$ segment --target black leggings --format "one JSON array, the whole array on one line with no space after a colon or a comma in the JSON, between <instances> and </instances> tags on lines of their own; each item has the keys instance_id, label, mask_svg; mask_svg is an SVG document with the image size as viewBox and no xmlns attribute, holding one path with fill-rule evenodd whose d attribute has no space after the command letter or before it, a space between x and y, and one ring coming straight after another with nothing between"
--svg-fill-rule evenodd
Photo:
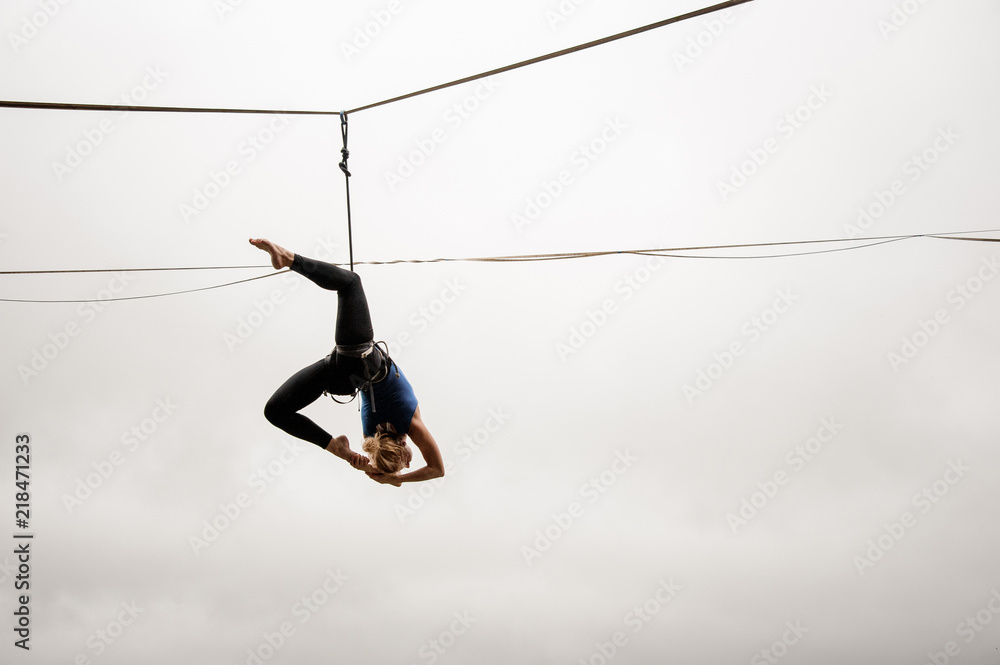
<instances>
[{"instance_id":1,"label":"black leggings","mask_svg":"<svg viewBox=\"0 0 1000 665\"><path fill-rule=\"evenodd\" d=\"M270 423L293 436L325 448L333 437L311 420L298 412L327 392L337 395L353 395L379 368L371 363L381 361L381 356L377 351L366 359L345 356L334 351L330 356L300 370L282 384L264 406L264 415ZM340 346L358 345L370 342L374 339L369 309L360 278L356 273L296 254L291 268L324 289L338 291L338 307L335 336L336 344Z\"/></svg>"}]
</instances>

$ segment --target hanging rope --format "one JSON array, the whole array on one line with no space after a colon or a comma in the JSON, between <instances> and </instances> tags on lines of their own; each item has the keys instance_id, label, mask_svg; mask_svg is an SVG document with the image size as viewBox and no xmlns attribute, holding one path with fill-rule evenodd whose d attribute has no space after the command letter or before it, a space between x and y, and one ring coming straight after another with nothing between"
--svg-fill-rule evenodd
<instances>
[{"instance_id":1,"label":"hanging rope","mask_svg":"<svg viewBox=\"0 0 1000 665\"><path fill-rule=\"evenodd\" d=\"M342 161L338 164L345 177L348 231L350 266L350 270L354 271L352 230L350 192L350 186L349 186L351 174L347 164L349 156L348 143L348 126L347 113L342 110L340 114L341 124L341 133L343 142L343 146L341 150L342 156Z\"/></svg>"}]
</instances>

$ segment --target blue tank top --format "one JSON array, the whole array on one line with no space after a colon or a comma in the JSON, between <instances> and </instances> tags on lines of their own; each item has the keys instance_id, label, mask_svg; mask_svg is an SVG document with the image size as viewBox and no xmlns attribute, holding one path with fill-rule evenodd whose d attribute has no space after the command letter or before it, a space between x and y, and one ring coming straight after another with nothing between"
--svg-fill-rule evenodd
<instances>
[{"instance_id":1,"label":"blue tank top","mask_svg":"<svg viewBox=\"0 0 1000 665\"><path fill-rule=\"evenodd\" d=\"M361 403L361 413L364 437L374 436L378 424L391 423L398 434L407 434L418 402L412 387L398 366L394 363L384 381L371 385L374 396L374 413L368 391L360 389Z\"/></svg>"}]
</instances>

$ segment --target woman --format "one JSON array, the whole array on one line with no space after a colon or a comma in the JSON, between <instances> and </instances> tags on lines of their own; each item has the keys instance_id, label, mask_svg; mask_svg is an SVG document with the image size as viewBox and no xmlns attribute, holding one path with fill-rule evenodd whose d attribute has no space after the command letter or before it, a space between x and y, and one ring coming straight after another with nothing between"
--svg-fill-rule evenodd
<instances>
[{"instance_id":1,"label":"woman","mask_svg":"<svg viewBox=\"0 0 1000 665\"><path fill-rule=\"evenodd\" d=\"M250 239L251 244L269 254L275 269L290 268L325 289L338 291L338 308L335 337L336 347L329 356L297 372L278 389L265 405L264 414L269 422L293 436L314 443L366 473L377 482L395 485L438 478L445 474L440 450L421 418L418 403L410 385L395 363L375 345L369 309L360 278L356 273L296 254L265 239ZM298 412L324 394L351 396L361 392L364 441L362 449L371 459L351 450L346 435L333 437L307 417ZM405 474L400 472L410 464L412 453L407 444L407 436L415 443L425 462L424 467Z\"/></svg>"}]
</instances>

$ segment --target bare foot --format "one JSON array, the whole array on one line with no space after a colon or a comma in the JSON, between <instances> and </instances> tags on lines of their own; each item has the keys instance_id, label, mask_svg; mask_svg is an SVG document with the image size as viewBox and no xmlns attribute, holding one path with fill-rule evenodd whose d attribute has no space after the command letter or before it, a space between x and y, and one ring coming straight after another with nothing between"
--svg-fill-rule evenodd
<instances>
[{"instance_id":1,"label":"bare foot","mask_svg":"<svg viewBox=\"0 0 1000 665\"><path fill-rule=\"evenodd\" d=\"M257 248L267 252L270 256L272 265L275 269L280 269L292 266L295 254L288 250L266 239L254 239L252 238L248 241Z\"/></svg>"}]
</instances>

